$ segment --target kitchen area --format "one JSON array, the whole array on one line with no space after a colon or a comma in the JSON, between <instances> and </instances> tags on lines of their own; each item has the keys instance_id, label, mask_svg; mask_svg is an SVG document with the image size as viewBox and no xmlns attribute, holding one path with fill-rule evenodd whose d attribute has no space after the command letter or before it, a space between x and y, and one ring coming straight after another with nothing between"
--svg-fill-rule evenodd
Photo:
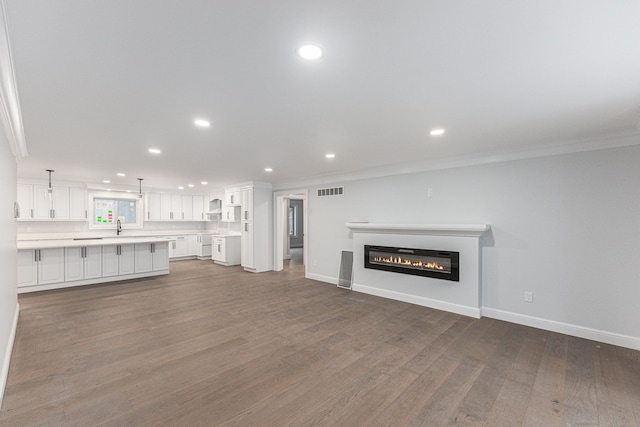
<instances>
[{"instance_id":1,"label":"kitchen area","mask_svg":"<svg viewBox=\"0 0 640 427\"><path fill-rule=\"evenodd\" d=\"M271 183L247 182L212 190L205 194L157 189L143 189L141 179L137 188L114 188L101 185L67 182L52 183L49 171L49 181L18 180L15 212L17 223L18 277L18 293L22 293L170 274L170 262L195 259L225 267L240 266L247 272L255 273L273 270L273 208Z\"/></svg>"}]
</instances>

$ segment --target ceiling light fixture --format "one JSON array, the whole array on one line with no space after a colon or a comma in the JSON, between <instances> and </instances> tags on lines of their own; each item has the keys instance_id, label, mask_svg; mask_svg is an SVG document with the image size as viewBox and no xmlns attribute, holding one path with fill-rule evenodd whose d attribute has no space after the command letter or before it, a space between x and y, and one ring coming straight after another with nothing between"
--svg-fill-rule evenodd
<instances>
[{"instance_id":1,"label":"ceiling light fixture","mask_svg":"<svg viewBox=\"0 0 640 427\"><path fill-rule=\"evenodd\" d=\"M209 184L205 181L202 181L201 184L202 185L206 185Z\"/></svg>"},{"instance_id":2,"label":"ceiling light fixture","mask_svg":"<svg viewBox=\"0 0 640 427\"><path fill-rule=\"evenodd\" d=\"M297 49L297 53L300 58L311 61L319 59L323 54L322 50L319 46L312 44L306 44L301 46Z\"/></svg>"},{"instance_id":3,"label":"ceiling light fixture","mask_svg":"<svg viewBox=\"0 0 640 427\"><path fill-rule=\"evenodd\" d=\"M193 188L194 186L194 184L188 184L188 187Z\"/></svg>"},{"instance_id":4,"label":"ceiling light fixture","mask_svg":"<svg viewBox=\"0 0 640 427\"><path fill-rule=\"evenodd\" d=\"M331 153L329 153L324 156L328 159L332 159L335 158L335 154Z\"/></svg>"},{"instance_id":5,"label":"ceiling light fixture","mask_svg":"<svg viewBox=\"0 0 640 427\"><path fill-rule=\"evenodd\" d=\"M48 169L46 170L48 173L49 179L47 192L49 200L51 201L53 197L53 193L52 182L51 177L52 179L52 173L55 171L53 170Z\"/></svg>"},{"instance_id":6,"label":"ceiling light fixture","mask_svg":"<svg viewBox=\"0 0 640 427\"><path fill-rule=\"evenodd\" d=\"M438 136L444 134L445 132L445 130L443 129L434 129L430 131L430 135L434 136Z\"/></svg>"},{"instance_id":7,"label":"ceiling light fixture","mask_svg":"<svg viewBox=\"0 0 640 427\"><path fill-rule=\"evenodd\" d=\"M123 173L117 173L117 176L121 177L125 177L127 175Z\"/></svg>"},{"instance_id":8,"label":"ceiling light fixture","mask_svg":"<svg viewBox=\"0 0 640 427\"><path fill-rule=\"evenodd\" d=\"M178 189L180 190L184 190L184 187L183 186L179 186Z\"/></svg>"},{"instance_id":9,"label":"ceiling light fixture","mask_svg":"<svg viewBox=\"0 0 640 427\"><path fill-rule=\"evenodd\" d=\"M154 148L150 148L148 151L150 152L148 153L156 154L160 154L162 150Z\"/></svg>"},{"instance_id":10,"label":"ceiling light fixture","mask_svg":"<svg viewBox=\"0 0 640 427\"><path fill-rule=\"evenodd\" d=\"M274 170L271 168L265 168L264 171L267 172L271 172Z\"/></svg>"},{"instance_id":11,"label":"ceiling light fixture","mask_svg":"<svg viewBox=\"0 0 640 427\"><path fill-rule=\"evenodd\" d=\"M194 124L200 127L208 127L210 126L210 122L206 120L200 119L196 119L195 121L194 119Z\"/></svg>"},{"instance_id":12,"label":"ceiling light fixture","mask_svg":"<svg viewBox=\"0 0 640 427\"><path fill-rule=\"evenodd\" d=\"M103 180L103 183L108 184L112 182L109 180Z\"/></svg>"},{"instance_id":13,"label":"ceiling light fixture","mask_svg":"<svg viewBox=\"0 0 640 427\"><path fill-rule=\"evenodd\" d=\"M143 178L137 178L137 179L139 182L139 191L138 198L141 199L143 198L143 195L141 190L141 186L142 184Z\"/></svg>"}]
</instances>

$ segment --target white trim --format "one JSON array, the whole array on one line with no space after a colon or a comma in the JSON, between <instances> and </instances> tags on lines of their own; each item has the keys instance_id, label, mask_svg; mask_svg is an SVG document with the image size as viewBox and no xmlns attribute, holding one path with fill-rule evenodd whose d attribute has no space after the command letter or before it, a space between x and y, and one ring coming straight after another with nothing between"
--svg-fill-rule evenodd
<instances>
[{"instance_id":1,"label":"white trim","mask_svg":"<svg viewBox=\"0 0 640 427\"><path fill-rule=\"evenodd\" d=\"M574 325L506 311L483 307L482 310L482 315L486 317L550 331L564 334L600 342L632 349L636 350L640 350L640 337L636 337Z\"/></svg>"},{"instance_id":2,"label":"white trim","mask_svg":"<svg viewBox=\"0 0 640 427\"><path fill-rule=\"evenodd\" d=\"M169 274L169 270L168 269L162 270L124 275L112 276L99 278L65 282L43 285L37 285L21 287L18 287L18 294L57 289L89 285L114 282L132 279L136 279Z\"/></svg>"},{"instance_id":3,"label":"white trim","mask_svg":"<svg viewBox=\"0 0 640 427\"><path fill-rule=\"evenodd\" d=\"M352 290L358 292L409 303L454 313L479 319L481 316L481 310L474 307L457 304L402 293L353 283Z\"/></svg>"},{"instance_id":4,"label":"white trim","mask_svg":"<svg viewBox=\"0 0 640 427\"><path fill-rule=\"evenodd\" d=\"M16 75L13 60L13 56L10 43L6 9L4 0L0 2L0 12L2 16L0 20L0 45L0 122L5 131L10 147L17 162L28 156L17 86L16 79Z\"/></svg>"},{"instance_id":5,"label":"white trim","mask_svg":"<svg viewBox=\"0 0 640 427\"><path fill-rule=\"evenodd\" d=\"M372 223L357 223L349 222L345 224L352 232L369 233L379 233L411 235L429 235L448 236L471 237L479 237L490 229L490 225L486 224L394 224Z\"/></svg>"},{"instance_id":6,"label":"white trim","mask_svg":"<svg viewBox=\"0 0 640 427\"><path fill-rule=\"evenodd\" d=\"M311 273L307 273L306 275L305 273L305 278L335 285L339 284L338 283L338 278L336 278L329 276L322 275Z\"/></svg>"},{"instance_id":7,"label":"white trim","mask_svg":"<svg viewBox=\"0 0 640 427\"><path fill-rule=\"evenodd\" d=\"M570 141L560 141L556 144L538 145L533 145L521 148L494 151L414 162L408 162L381 167L376 167L352 172L331 174L279 182L273 185L274 190L284 190L297 187L309 187L332 184L338 182L369 179L429 171L442 170L465 167L544 157L630 146L640 144L640 135L636 130L628 133L605 136L599 136Z\"/></svg>"},{"instance_id":8,"label":"white trim","mask_svg":"<svg viewBox=\"0 0 640 427\"><path fill-rule=\"evenodd\" d=\"M3 398L8 376L12 351L15 339L19 315L20 308L17 302L12 326L7 344L6 351L4 357L2 368L0 375L0 408L2 405Z\"/></svg>"}]
</instances>

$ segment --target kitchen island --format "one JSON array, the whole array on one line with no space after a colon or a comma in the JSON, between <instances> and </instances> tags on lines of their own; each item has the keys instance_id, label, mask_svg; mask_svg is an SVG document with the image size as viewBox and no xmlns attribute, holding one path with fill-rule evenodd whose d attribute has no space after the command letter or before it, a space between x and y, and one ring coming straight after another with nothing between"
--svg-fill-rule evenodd
<instances>
[{"instance_id":1,"label":"kitchen island","mask_svg":"<svg viewBox=\"0 0 640 427\"><path fill-rule=\"evenodd\" d=\"M17 241L18 257L17 286L20 293L62 288L169 274L169 244L174 238L165 236L143 237L117 236L119 237L86 237L61 239L21 240Z\"/></svg>"}]
</instances>

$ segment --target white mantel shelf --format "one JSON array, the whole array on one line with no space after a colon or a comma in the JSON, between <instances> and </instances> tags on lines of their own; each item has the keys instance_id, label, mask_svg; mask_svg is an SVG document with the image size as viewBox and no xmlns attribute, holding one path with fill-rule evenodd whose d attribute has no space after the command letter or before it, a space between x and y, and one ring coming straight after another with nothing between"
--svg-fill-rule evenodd
<instances>
[{"instance_id":1,"label":"white mantel shelf","mask_svg":"<svg viewBox=\"0 0 640 427\"><path fill-rule=\"evenodd\" d=\"M353 233L368 233L420 235L456 236L461 237L480 237L491 228L489 224L397 224L379 223L357 222L349 222L345 224Z\"/></svg>"}]
</instances>

